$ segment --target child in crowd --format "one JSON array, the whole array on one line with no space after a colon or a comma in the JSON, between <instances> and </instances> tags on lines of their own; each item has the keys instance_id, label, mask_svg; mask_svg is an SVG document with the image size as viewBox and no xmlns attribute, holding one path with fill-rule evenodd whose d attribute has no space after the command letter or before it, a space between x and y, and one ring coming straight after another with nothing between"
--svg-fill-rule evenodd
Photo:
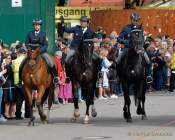
<instances>
[{"instance_id":1,"label":"child in crowd","mask_svg":"<svg viewBox=\"0 0 175 140\"><path fill-rule=\"evenodd\" d=\"M99 99L106 99L107 95L106 97L106 91L109 90L109 82L108 77L109 67L113 64L107 59L108 51L108 50L104 48L101 48L99 54L99 55L101 59L101 69L99 73L98 74L97 86L99 95Z\"/></svg>"}]
</instances>

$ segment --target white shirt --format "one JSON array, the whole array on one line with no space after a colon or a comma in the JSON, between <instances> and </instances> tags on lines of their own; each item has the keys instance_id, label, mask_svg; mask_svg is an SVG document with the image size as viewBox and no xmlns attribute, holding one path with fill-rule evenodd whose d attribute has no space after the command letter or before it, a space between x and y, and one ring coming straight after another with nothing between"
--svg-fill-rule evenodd
<instances>
[{"instance_id":1,"label":"white shirt","mask_svg":"<svg viewBox=\"0 0 175 140\"><path fill-rule=\"evenodd\" d=\"M106 72L110 71L109 70L108 68L113 64L106 58L108 57L104 57L102 61L101 67L102 65L101 71Z\"/></svg>"},{"instance_id":2,"label":"white shirt","mask_svg":"<svg viewBox=\"0 0 175 140\"><path fill-rule=\"evenodd\" d=\"M87 27L83 28L82 27L83 33L84 35L85 31L86 33Z\"/></svg>"},{"instance_id":3,"label":"white shirt","mask_svg":"<svg viewBox=\"0 0 175 140\"><path fill-rule=\"evenodd\" d=\"M35 36L37 36L38 35L40 31L35 31Z\"/></svg>"}]
</instances>

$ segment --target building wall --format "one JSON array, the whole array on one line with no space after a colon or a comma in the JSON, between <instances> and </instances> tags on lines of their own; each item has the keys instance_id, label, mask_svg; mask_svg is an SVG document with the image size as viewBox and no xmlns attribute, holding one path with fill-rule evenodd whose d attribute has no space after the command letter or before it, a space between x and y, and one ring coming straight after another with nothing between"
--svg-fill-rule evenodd
<instances>
[{"instance_id":1,"label":"building wall","mask_svg":"<svg viewBox=\"0 0 175 140\"><path fill-rule=\"evenodd\" d=\"M32 22L33 19L37 18L41 18L43 21L42 29L47 32L47 34L49 41L49 49L50 53L53 49L54 35L55 23L54 19L55 9L55 0L22 0L22 7L12 7L12 3L10 2L13 0L0 0L0 20L1 18L0 25L0 39L2 39L5 43L10 44L16 41L16 40L25 41L26 35L29 31L33 29Z\"/></svg>"},{"instance_id":2,"label":"building wall","mask_svg":"<svg viewBox=\"0 0 175 140\"><path fill-rule=\"evenodd\" d=\"M171 36L171 37L175 37L175 30L174 26L175 20L175 11L173 10L167 10L145 9L139 10L121 10L103 11L93 11L91 14L91 26L95 31L97 28L97 26L102 26L108 34L115 28L118 33L120 32L123 26L130 23L130 14L133 12L138 12L141 16L141 22L144 26L146 32L147 31L153 34L153 36L156 36L157 35L159 30L161 30L161 33L162 35L167 34Z\"/></svg>"}]
</instances>

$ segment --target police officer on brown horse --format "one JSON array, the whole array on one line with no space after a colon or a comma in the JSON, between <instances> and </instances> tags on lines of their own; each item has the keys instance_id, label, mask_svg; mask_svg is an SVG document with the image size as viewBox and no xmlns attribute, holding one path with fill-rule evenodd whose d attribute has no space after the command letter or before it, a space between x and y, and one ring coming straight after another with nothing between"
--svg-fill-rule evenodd
<instances>
[{"instance_id":1,"label":"police officer on brown horse","mask_svg":"<svg viewBox=\"0 0 175 140\"><path fill-rule=\"evenodd\" d=\"M30 31L27 35L26 42L25 42L27 46L34 45L38 45L38 46L40 50L41 55L44 60L49 68L49 70L50 70L53 77L54 77L53 81L55 85L58 85L59 79L58 81L58 76L56 75L58 75L53 61L50 56L47 52L48 44L48 42L46 38L46 33L41 31L42 20L38 19L34 19L33 22L33 24L34 30ZM21 65L21 71L22 73L22 69L27 59L25 59L23 63Z\"/></svg>"}]
</instances>

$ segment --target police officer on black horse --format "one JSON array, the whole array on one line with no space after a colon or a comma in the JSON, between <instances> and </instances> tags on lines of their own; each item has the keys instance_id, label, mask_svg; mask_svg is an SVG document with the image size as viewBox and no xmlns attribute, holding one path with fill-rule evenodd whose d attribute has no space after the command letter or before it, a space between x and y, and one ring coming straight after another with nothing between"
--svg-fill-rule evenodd
<instances>
[{"instance_id":1,"label":"police officer on black horse","mask_svg":"<svg viewBox=\"0 0 175 140\"><path fill-rule=\"evenodd\" d=\"M80 114L79 115L78 96L77 92L79 86L81 87L82 95L86 103L86 114L84 119L84 123L88 123L89 121L89 106L92 105L91 108L91 113L94 118L97 114L95 110L94 101L94 94L96 81L98 73L98 63L93 57L94 41L93 43L94 32L90 29L89 24L89 18L86 16L81 16L80 21L80 25L70 28L66 28L63 23L64 20L62 16L62 19L63 29L65 32L72 33L74 34L73 39L70 46L70 50L67 55L66 60L66 71L68 76L70 76L70 80L72 81L73 97L74 106L73 121L77 120L79 118Z\"/></svg>"},{"instance_id":2,"label":"police officer on black horse","mask_svg":"<svg viewBox=\"0 0 175 140\"><path fill-rule=\"evenodd\" d=\"M119 65L121 62L121 60L125 55L128 47L129 48L131 47L129 43L129 39L131 31L137 28L138 25L139 27L139 21L141 17L140 16L138 13L133 13L130 15L131 23L132 24L127 25L124 27L119 35L119 37L117 39L119 43L124 44L125 47L121 53L119 53L119 55L116 61ZM147 83L152 83L151 69L150 60L145 50L144 49L143 47L142 55L145 60L147 64ZM143 26L142 28L142 32L144 32Z\"/></svg>"},{"instance_id":3,"label":"police officer on black horse","mask_svg":"<svg viewBox=\"0 0 175 140\"><path fill-rule=\"evenodd\" d=\"M30 31L27 35L26 42L25 41L26 46L35 45L39 47L40 48L40 52L42 57L45 61L50 70L53 77L54 77L53 81L55 85L58 85L59 81L58 79L58 75L53 61L52 60L50 56L47 52L48 44L48 42L46 38L46 33L41 31L42 20L40 19L35 19L34 18L33 23L34 30ZM26 61L27 61L27 57L21 65L20 69L20 73L22 73L22 70Z\"/></svg>"},{"instance_id":4,"label":"police officer on black horse","mask_svg":"<svg viewBox=\"0 0 175 140\"><path fill-rule=\"evenodd\" d=\"M89 18L86 16L81 16L80 21L80 25L76 25L76 26L70 28L66 28L64 24L64 19L65 18L61 17L61 21L63 29L63 31L68 33L72 33L74 34L73 39L70 46L70 51L69 51L65 60L67 64L69 64L71 60L70 58L78 51L78 47L79 47L82 40L91 39L93 39L94 35L94 32L90 29L89 24Z\"/></svg>"}]
</instances>

